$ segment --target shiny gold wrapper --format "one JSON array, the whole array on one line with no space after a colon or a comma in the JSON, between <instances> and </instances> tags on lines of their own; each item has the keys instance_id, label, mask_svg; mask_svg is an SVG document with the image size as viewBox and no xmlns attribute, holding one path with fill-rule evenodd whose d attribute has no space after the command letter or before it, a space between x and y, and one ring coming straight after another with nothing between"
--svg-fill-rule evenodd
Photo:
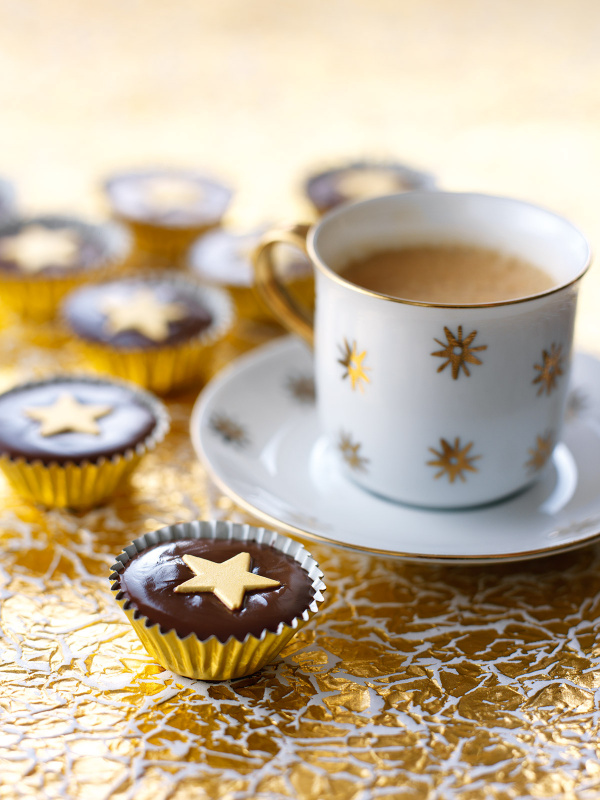
<instances>
[{"instance_id":1,"label":"shiny gold wrapper","mask_svg":"<svg viewBox=\"0 0 600 800\"><path fill-rule=\"evenodd\" d=\"M127 226L133 236L134 248L132 265L139 264L142 268L155 266L159 268L178 267L183 264L187 251L196 239L219 226L221 221L215 221L209 224L186 227L169 227L135 220L116 214L115 219Z\"/></svg>"},{"instance_id":2,"label":"shiny gold wrapper","mask_svg":"<svg viewBox=\"0 0 600 800\"><path fill-rule=\"evenodd\" d=\"M215 521L187 523L164 528L139 538L120 555L111 575L111 588L144 647L163 667L190 678L206 680L223 680L244 677L258 671L277 656L297 631L313 617L322 601L325 588L318 565L302 545L287 537L265 529L231 523ZM136 613L137 609L120 594L118 576L132 556L161 542L174 541L184 538L233 539L243 541L254 541L270 545L293 558L308 572L313 582L314 598L309 607L289 624L281 623L275 632L264 630L259 638L249 634L242 642L232 637L224 644L214 636L202 641L194 633L182 639L173 629L164 634L158 625L143 615Z\"/></svg>"},{"instance_id":3,"label":"shiny gold wrapper","mask_svg":"<svg viewBox=\"0 0 600 800\"><path fill-rule=\"evenodd\" d=\"M53 274L48 274L43 271L33 274L0 272L0 297L2 304L23 318L37 322L42 322L52 319L56 314L64 298L71 292L88 282L106 279L128 258L131 246L130 238L122 228L116 225L90 226L72 218L65 217L64 220L75 227L84 229L92 227L106 241L106 256L98 264L82 269L76 268ZM32 222L46 218L30 218ZM9 223L13 228L15 223Z\"/></svg>"},{"instance_id":4,"label":"shiny gold wrapper","mask_svg":"<svg viewBox=\"0 0 600 800\"><path fill-rule=\"evenodd\" d=\"M77 510L87 509L99 505L113 495L134 470L143 456L163 440L169 428L169 417L162 403L136 388L137 395L152 409L156 419L156 426L146 440L109 459L101 458L95 462L85 461L61 463L43 463L39 460L29 461L23 458L13 458L3 453L0 457L0 469L16 492L26 499L49 508L67 508ZM96 379L85 376L62 376L56 380L85 380L93 384ZM35 385L35 381L22 386Z\"/></svg>"},{"instance_id":5,"label":"shiny gold wrapper","mask_svg":"<svg viewBox=\"0 0 600 800\"><path fill-rule=\"evenodd\" d=\"M199 386L211 375L216 343L227 335L233 325L234 317L233 307L228 294L220 288L202 286L186 278L172 276L167 273L155 273L152 277L166 277L173 282L183 282L189 290L197 293L200 300L206 304L213 316L213 321L207 329L185 341L172 345L159 345L146 348L117 348L110 345L77 338L75 343L88 365L103 373L108 373L137 384L153 392L163 395L194 385Z\"/></svg>"}]
</instances>

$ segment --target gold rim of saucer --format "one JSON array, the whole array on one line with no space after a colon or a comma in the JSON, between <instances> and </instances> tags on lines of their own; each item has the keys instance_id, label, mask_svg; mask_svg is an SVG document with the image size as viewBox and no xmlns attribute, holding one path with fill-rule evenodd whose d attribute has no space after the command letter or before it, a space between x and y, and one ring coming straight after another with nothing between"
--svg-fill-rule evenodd
<instances>
[{"instance_id":1,"label":"gold rim of saucer","mask_svg":"<svg viewBox=\"0 0 600 800\"><path fill-rule=\"evenodd\" d=\"M565 217L536 204L508 197L467 192L445 192L435 191L436 195L448 195L464 197L478 197L508 201L541 211L566 224L580 236L586 247L586 259L583 267L573 279L540 293L517 298L489 303L460 304L440 303L431 303L400 298L376 292L349 282L331 268L321 259L316 250L315 243L317 229L335 217L346 212L347 206L338 207L326 213L321 220L310 228L306 242L307 252L314 266L322 273L344 287L364 295L405 305L434 308L457 309L472 309L491 308L525 303L552 295L576 284L587 273L592 261L592 252L589 242L582 232ZM352 204L352 208L382 201L383 197L374 197ZM418 194L432 194L428 191L404 192L385 196L385 198Z\"/></svg>"}]
</instances>

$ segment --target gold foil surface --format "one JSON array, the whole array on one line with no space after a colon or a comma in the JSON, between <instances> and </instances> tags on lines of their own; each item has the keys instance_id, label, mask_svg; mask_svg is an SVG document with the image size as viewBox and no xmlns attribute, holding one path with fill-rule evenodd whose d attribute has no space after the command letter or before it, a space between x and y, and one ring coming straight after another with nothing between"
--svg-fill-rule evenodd
<instances>
[{"instance_id":1,"label":"gold foil surface","mask_svg":"<svg viewBox=\"0 0 600 800\"><path fill-rule=\"evenodd\" d=\"M241 800L283 798L350 800L405 798L559 798L591 800L600 794L600 545L529 563L466 567L411 564L307 543L326 576L327 601L313 620L289 643L276 661L251 677L223 683L194 682L165 671L148 656L110 593L108 569L123 546L142 533L177 521L213 517L252 522L214 487L193 454L187 433L193 393L169 402L173 423L169 438L146 458L113 503L87 513L45 512L21 500L0 480L0 799L72 798L76 800ZM100 181L116 168L161 164L205 166L238 189L229 219L237 226L307 219L298 188L305 174L350 158L396 158L433 172L444 189L484 191L524 198L566 214L598 243L597 187L600 183L600 60L597 40L600 6L591 0L498 3L391 0L285 3L272 0L132 4L111 0L12 3L0 0L0 170L15 181L26 208L101 213ZM63 335L50 324L27 327L5 319L0 330L0 389L26 378L83 366ZM578 345L600 352L600 280L593 268L581 290ZM241 326L219 352L221 364L265 337L268 327Z\"/></svg>"},{"instance_id":2,"label":"gold foil surface","mask_svg":"<svg viewBox=\"0 0 600 800\"><path fill-rule=\"evenodd\" d=\"M403 786L407 796L504 797L593 797L600 786L598 700L599 676L600 546L525 564L465 567L409 564L307 543L325 573L329 597L315 618L293 638L274 662L252 677L218 683L187 680L161 668L144 649L110 592L108 570L121 548L142 533L179 521L210 517L252 522L210 484L189 443L188 426L193 394L168 403L174 426L166 441L144 459L131 481L110 505L85 513L45 512L17 498L3 482L0 522L2 601L0 755L2 770L0 797L139 798L396 797ZM0 348L13 356L26 351L26 370L42 376L54 369L57 356L64 367L79 367L70 348L48 327L41 347L33 329L13 324L0 333ZM2 371L2 387L22 377L17 366ZM222 345L224 360L234 354L231 342Z\"/></svg>"}]
</instances>

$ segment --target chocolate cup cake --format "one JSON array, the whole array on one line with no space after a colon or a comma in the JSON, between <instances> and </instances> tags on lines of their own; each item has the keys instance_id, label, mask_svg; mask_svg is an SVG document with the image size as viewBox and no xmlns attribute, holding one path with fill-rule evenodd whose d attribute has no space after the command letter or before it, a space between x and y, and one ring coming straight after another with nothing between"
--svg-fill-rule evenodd
<instances>
[{"instance_id":1,"label":"chocolate cup cake","mask_svg":"<svg viewBox=\"0 0 600 800\"><path fill-rule=\"evenodd\" d=\"M358 161L325 170L312 175L305 182L303 191L318 213L322 214L341 204L365 199L371 197L408 191L435 188L435 181L431 175L394 162Z\"/></svg>"},{"instance_id":2,"label":"chocolate cup cake","mask_svg":"<svg viewBox=\"0 0 600 800\"><path fill-rule=\"evenodd\" d=\"M193 170L173 169L146 169L115 174L105 181L104 189L115 217L127 225L131 231L138 251L155 257L164 264L178 265L189 247L196 238L219 224L231 201L232 191L224 184Z\"/></svg>"},{"instance_id":3,"label":"chocolate cup cake","mask_svg":"<svg viewBox=\"0 0 600 800\"><path fill-rule=\"evenodd\" d=\"M110 577L112 591L148 652L166 668L191 678L219 680L244 676L255 672L275 657L300 627L316 613L325 589L318 565L301 544L272 531L234 523L197 521L166 527L135 540L118 558Z\"/></svg>"},{"instance_id":4,"label":"chocolate cup cake","mask_svg":"<svg viewBox=\"0 0 600 800\"><path fill-rule=\"evenodd\" d=\"M49 507L87 508L105 501L132 471L145 453L154 448L165 436L169 426L169 419L165 408L156 398L130 384L87 376L64 375L18 385L0 395L0 467L14 488L24 497Z\"/></svg>"},{"instance_id":5,"label":"chocolate cup cake","mask_svg":"<svg viewBox=\"0 0 600 800\"><path fill-rule=\"evenodd\" d=\"M103 372L108 372L133 381L153 391L164 394L204 380L210 371L214 345L226 335L233 322L233 308L227 293L217 288L203 286L191 279L166 273L153 273L143 276L123 279L81 288L67 298L63 307L63 317L77 344L91 365Z\"/></svg>"},{"instance_id":6,"label":"chocolate cup cake","mask_svg":"<svg viewBox=\"0 0 600 800\"><path fill-rule=\"evenodd\" d=\"M93 224L74 217L55 215L44 215L32 217L13 217L0 223L0 298L3 304L24 318L42 322L53 317L65 295L84 283L108 277L111 271L126 261L131 245L130 237L123 227L115 224Z\"/></svg>"}]
</instances>

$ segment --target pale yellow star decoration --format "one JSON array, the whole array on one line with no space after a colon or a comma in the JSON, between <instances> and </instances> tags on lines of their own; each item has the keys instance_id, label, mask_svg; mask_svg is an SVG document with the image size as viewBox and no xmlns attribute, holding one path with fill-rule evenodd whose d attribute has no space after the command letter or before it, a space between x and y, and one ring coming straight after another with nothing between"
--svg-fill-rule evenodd
<instances>
[{"instance_id":1,"label":"pale yellow star decoration","mask_svg":"<svg viewBox=\"0 0 600 800\"><path fill-rule=\"evenodd\" d=\"M366 373L370 368L363 366L363 362L367 354L366 351L358 352L355 340L351 346L347 340L348 339L344 339L344 345L339 347L342 353L342 358L338 359L338 363L342 365L346 371L342 376L342 380L349 376L353 391L358 386L364 392L363 382L369 384L370 380Z\"/></svg>"},{"instance_id":2,"label":"pale yellow star decoration","mask_svg":"<svg viewBox=\"0 0 600 800\"><path fill-rule=\"evenodd\" d=\"M203 196L203 191L200 185L183 178L173 177L157 177L146 181L144 188L144 197L146 201L155 211L165 213L173 210L186 209L197 206Z\"/></svg>"},{"instance_id":3,"label":"pale yellow star decoration","mask_svg":"<svg viewBox=\"0 0 600 800\"><path fill-rule=\"evenodd\" d=\"M362 445L359 443L354 443L350 434L341 431L338 446L344 460L354 471L366 471L366 466L369 462L369 459L361 455L360 452Z\"/></svg>"},{"instance_id":4,"label":"pale yellow star decoration","mask_svg":"<svg viewBox=\"0 0 600 800\"><path fill-rule=\"evenodd\" d=\"M397 174L388 170L373 168L355 168L339 175L336 182L336 187L339 193L349 198L362 199L395 193L401 191L401 183Z\"/></svg>"},{"instance_id":5,"label":"pale yellow star decoration","mask_svg":"<svg viewBox=\"0 0 600 800\"><path fill-rule=\"evenodd\" d=\"M49 266L59 266L63 268L70 268L77 265L76 257L79 249L79 239L74 231L66 229L51 229L38 225L31 225L24 228L18 233L12 236L3 237L0 243L2 258L14 260L22 270L31 273L36 273Z\"/></svg>"},{"instance_id":6,"label":"pale yellow star decoration","mask_svg":"<svg viewBox=\"0 0 600 800\"><path fill-rule=\"evenodd\" d=\"M115 334L125 331L134 330L154 341L163 341L169 336L169 323L185 318L188 313L186 309L182 304L161 302L152 290L143 288L137 291L130 297L109 300L103 305L102 310L106 315L106 325L111 333Z\"/></svg>"},{"instance_id":7,"label":"pale yellow star decoration","mask_svg":"<svg viewBox=\"0 0 600 800\"><path fill-rule=\"evenodd\" d=\"M534 384L540 384L537 395L541 395L545 391L548 396L556 386L557 378L563 374L563 368L562 345L557 346L553 342L550 351L543 350L542 355L542 365L535 364L533 368L539 372L536 378L531 382Z\"/></svg>"},{"instance_id":8,"label":"pale yellow star decoration","mask_svg":"<svg viewBox=\"0 0 600 800\"><path fill-rule=\"evenodd\" d=\"M551 432L547 432L542 436L536 436L536 443L534 448L529 448L528 451L530 458L525 465L531 472L539 472L545 465L553 452L554 446L554 438Z\"/></svg>"},{"instance_id":9,"label":"pale yellow star decoration","mask_svg":"<svg viewBox=\"0 0 600 800\"><path fill-rule=\"evenodd\" d=\"M457 334L455 337L448 327L444 327L444 332L446 336L447 342L445 343L437 339L433 339L444 349L430 353L432 356L441 357L447 360L437 368L437 373L442 372L448 364L451 364L452 374L453 379L458 379L461 368L466 376L470 376L470 372L467 366L467 363L478 365L482 365L482 361L473 353L487 349L487 345L482 345L475 347L471 347L471 345L477 335L477 331L472 331L467 337L463 339L463 328L459 324Z\"/></svg>"},{"instance_id":10,"label":"pale yellow star decoration","mask_svg":"<svg viewBox=\"0 0 600 800\"><path fill-rule=\"evenodd\" d=\"M101 432L96 420L108 414L113 410L113 406L81 403L70 392L63 392L51 406L40 406L24 409L24 413L29 417L42 423L40 433L44 437L66 432L85 433L97 435Z\"/></svg>"},{"instance_id":11,"label":"pale yellow star decoration","mask_svg":"<svg viewBox=\"0 0 600 800\"><path fill-rule=\"evenodd\" d=\"M456 437L453 446L446 439L440 438L441 452L429 447L429 450L436 456L435 460L428 461L427 464L435 467L439 467L440 471L434 476L436 479L444 475L448 477L450 483L453 483L457 477L465 483L466 479L463 472L467 471L478 472L477 468L472 465L472 462L482 457L480 455L474 456L467 455L473 446L472 442L461 448L460 443L460 438Z\"/></svg>"},{"instance_id":12,"label":"pale yellow star decoration","mask_svg":"<svg viewBox=\"0 0 600 800\"><path fill-rule=\"evenodd\" d=\"M242 552L222 563L216 563L203 558L187 554L182 557L183 561L194 573L194 577L175 587L174 591L180 593L203 592L211 592L231 610L239 609L242 605L246 591L261 589L270 589L282 585L278 581L258 575L249 571L252 557L246 552Z\"/></svg>"}]
</instances>

